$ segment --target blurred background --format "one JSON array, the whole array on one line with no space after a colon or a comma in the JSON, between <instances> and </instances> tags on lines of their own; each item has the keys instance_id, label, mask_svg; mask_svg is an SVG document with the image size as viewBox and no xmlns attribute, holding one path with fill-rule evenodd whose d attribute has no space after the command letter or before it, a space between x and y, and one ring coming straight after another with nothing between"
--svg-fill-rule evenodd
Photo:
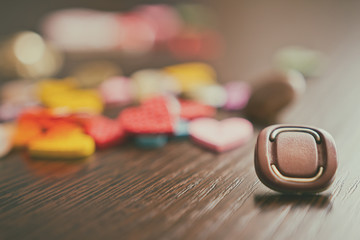
<instances>
[{"instance_id":1,"label":"blurred background","mask_svg":"<svg viewBox=\"0 0 360 240\"><path fill-rule=\"evenodd\" d=\"M0 35L2 39L19 31L29 30L41 33L42 19L52 12L60 9L85 8L102 11L119 12L132 11L138 4L146 4L165 3L171 6L181 3L199 3L207 7L214 15L216 19L216 29L223 38L225 47L223 53L211 61L219 72L219 81L242 80L249 80L263 70L271 67L273 54L280 48L289 45L299 45L318 50L325 53L329 56L346 40L359 32L357 27L359 3L355 1L287 1L277 0L269 2L265 1L238 1L234 0L216 1L115 1L109 0L99 1L89 0L85 1L77 0L48 1L42 0L27 1L17 0L4 0L0 12ZM179 61L166 54L157 52L157 53L139 57L126 57L121 54L115 54L111 57L117 59L125 74L129 74L138 69L153 67L161 67ZM79 59L73 56L66 60ZM65 66L72 65L67 60Z\"/></svg>"},{"instance_id":2,"label":"blurred background","mask_svg":"<svg viewBox=\"0 0 360 240\"><path fill-rule=\"evenodd\" d=\"M302 103L290 108L291 112L312 114L305 109L309 104L305 99L321 88L314 80L332 82L340 79L327 80L339 69L339 56L343 63L353 61L344 52L349 52L348 46L355 46L359 39L358 22L358 1L270 1L163 1L50 1L38 0L32 1L3 1L0 11L0 69L1 91L0 120L4 122L15 120L29 107L44 106L54 109L66 107L72 113L86 112L100 114L115 102L121 107L140 102L146 98L163 94L197 101L218 109L235 110L232 116L245 116L254 123L261 122L271 123L284 121L277 115L301 95ZM316 100L329 108L329 96ZM116 108L112 115L105 112L106 116L116 117L121 109ZM297 118L299 123L308 123L307 118ZM281 73L263 75L270 71L284 71ZM23 132L18 130L20 139ZM228 101L234 101L235 107ZM112 79L113 75L120 78Z\"/></svg>"}]
</instances>

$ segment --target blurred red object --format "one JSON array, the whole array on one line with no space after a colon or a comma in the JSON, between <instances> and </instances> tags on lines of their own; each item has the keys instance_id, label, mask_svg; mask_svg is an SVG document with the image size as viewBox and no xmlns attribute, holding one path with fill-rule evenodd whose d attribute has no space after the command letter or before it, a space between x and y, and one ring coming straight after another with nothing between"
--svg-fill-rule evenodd
<instances>
[{"instance_id":1,"label":"blurred red object","mask_svg":"<svg viewBox=\"0 0 360 240\"><path fill-rule=\"evenodd\" d=\"M155 30L152 25L139 15L135 13L128 13L122 14L117 16L117 21L118 19L119 24L122 28L122 33L119 44L120 48L126 52L131 53L140 53L147 52L153 48L155 40Z\"/></svg>"},{"instance_id":2,"label":"blurred red object","mask_svg":"<svg viewBox=\"0 0 360 240\"><path fill-rule=\"evenodd\" d=\"M205 60L217 58L221 54L223 50L222 38L217 32L213 31L187 31L170 40L167 44L168 48L173 55L175 57L179 59L198 59Z\"/></svg>"},{"instance_id":3,"label":"blurred red object","mask_svg":"<svg viewBox=\"0 0 360 240\"><path fill-rule=\"evenodd\" d=\"M216 113L216 109L210 106L194 101L180 100L181 110L180 117L184 119L191 120L196 118L205 117L213 117Z\"/></svg>"},{"instance_id":4,"label":"blurred red object","mask_svg":"<svg viewBox=\"0 0 360 240\"><path fill-rule=\"evenodd\" d=\"M94 116L86 122L85 127L85 133L89 135L93 138L95 142L97 147L102 149L105 148L114 146L122 142L125 137L125 133L119 121L113 120L103 116Z\"/></svg>"},{"instance_id":5,"label":"blurred red object","mask_svg":"<svg viewBox=\"0 0 360 240\"><path fill-rule=\"evenodd\" d=\"M155 39L156 43L166 41L173 38L178 35L183 26L182 20L178 13L174 9L174 8L165 4L159 4L155 5L141 5L135 9L135 13L136 13L141 17L149 24L153 27L155 34Z\"/></svg>"},{"instance_id":6,"label":"blurred red object","mask_svg":"<svg viewBox=\"0 0 360 240\"><path fill-rule=\"evenodd\" d=\"M174 124L175 120L170 111L167 104L167 100L163 97L153 97L143 102L141 106L137 107L131 107L126 109L121 112L119 116L119 120L127 132L137 134L157 134L172 133L174 130Z\"/></svg>"}]
</instances>

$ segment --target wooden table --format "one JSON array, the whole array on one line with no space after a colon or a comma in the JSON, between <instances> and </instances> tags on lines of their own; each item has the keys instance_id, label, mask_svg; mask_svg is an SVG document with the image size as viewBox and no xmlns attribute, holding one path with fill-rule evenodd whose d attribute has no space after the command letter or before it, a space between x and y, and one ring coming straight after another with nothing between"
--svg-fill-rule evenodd
<instances>
[{"instance_id":1,"label":"wooden table","mask_svg":"<svg viewBox=\"0 0 360 240\"><path fill-rule=\"evenodd\" d=\"M359 4L354 1L249 1L245 3L238 1L214 1L207 2L218 15L220 28L226 39L227 49L224 55L214 63L219 72L220 81L239 80L249 80L270 67L272 54L280 47L290 44L299 44L321 50L329 57L328 66L320 78L309 80L306 92L293 106L281 116L279 122L313 125L328 130L336 140L338 151L339 167L334 183L326 192L311 196L291 196L279 194L266 188L257 178L253 166L253 153L256 136L245 146L226 153L216 154L203 149L188 141L171 141L164 148L152 150L140 150L130 143L114 148L98 152L88 160L71 162L30 160L24 152L14 152L0 160L0 239L233 239L359 239L360 207L360 150L360 53ZM6 5L16 16L31 3L13 2ZM35 24L40 12L49 9L40 4L46 1L37 0L40 9L24 14ZM11 23L12 15L6 14L1 26L14 26L3 29L17 29L24 25ZM126 73L148 66L143 62L134 66L123 61ZM74 6L81 1L62 1L61 6ZM154 65L166 65L167 61L163 60ZM221 112L219 119L229 115ZM115 2L103 1L111 6Z\"/></svg>"}]
</instances>

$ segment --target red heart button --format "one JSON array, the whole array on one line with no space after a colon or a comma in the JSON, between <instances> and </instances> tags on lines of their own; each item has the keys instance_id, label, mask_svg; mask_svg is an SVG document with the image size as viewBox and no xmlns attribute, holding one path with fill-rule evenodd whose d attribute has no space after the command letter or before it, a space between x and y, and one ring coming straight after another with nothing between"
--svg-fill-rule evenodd
<instances>
[{"instance_id":1,"label":"red heart button","mask_svg":"<svg viewBox=\"0 0 360 240\"><path fill-rule=\"evenodd\" d=\"M204 117L211 117L215 115L216 111L213 107L206 105L193 101L187 101L183 100L181 101L180 102L181 108L181 112L180 114L181 118L185 119L190 120L197 118Z\"/></svg>"},{"instance_id":2,"label":"red heart button","mask_svg":"<svg viewBox=\"0 0 360 240\"><path fill-rule=\"evenodd\" d=\"M131 133L140 134L153 134L168 133L172 133L174 128L174 120L169 111L167 105L167 100L163 97L154 97L143 102L140 107L131 107L126 109L121 112L119 116L119 120L126 131Z\"/></svg>"},{"instance_id":3,"label":"red heart button","mask_svg":"<svg viewBox=\"0 0 360 240\"><path fill-rule=\"evenodd\" d=\"M85 124L85 132L93 138L98 148L105 148L113 146L120 143L124 140L125 134L124 130L121 125L118 121L107 118L103 116L97 116L89 119Z\"/></svg>"}]
</instances>

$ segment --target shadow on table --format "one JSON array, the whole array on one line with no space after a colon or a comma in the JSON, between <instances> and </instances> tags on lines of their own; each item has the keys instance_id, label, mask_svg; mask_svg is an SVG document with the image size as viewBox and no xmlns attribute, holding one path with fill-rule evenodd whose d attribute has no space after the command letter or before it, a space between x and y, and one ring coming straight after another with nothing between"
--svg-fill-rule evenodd
<instances>
[{"instance_id":1,"label":"shadow on table","mask_svg":"<svg viewBox=\"0 0 360 240\"><path fill-rule=\"evenodd\" d=\"M315 194L306 194L302 195L292 194L283 194L275 193L272 194L255 195L254 200L256 206L262 209L267 210L275 209L281 207L287 206L289 205L293 207L303 207L320 208L318 209L326 208L331 211L332 204L330 200L331 195L327 194L323 195Z\"/></svg>"},{"instance_id":2,"label":"shadow on table","mask_svg":"<svg viewBox=\"0 0 360 240\"><path fill-rule=\"evenodd\" d=\"M70 160L58 159L34 158L30 158L27 154L23 154L23 159L28 169L35 175L42 177L50 178L54 178L65 177L70 176L80 171L91 162L92 162L93 158L92 157L75 159Z\"/></svg>"}]
</instances>

